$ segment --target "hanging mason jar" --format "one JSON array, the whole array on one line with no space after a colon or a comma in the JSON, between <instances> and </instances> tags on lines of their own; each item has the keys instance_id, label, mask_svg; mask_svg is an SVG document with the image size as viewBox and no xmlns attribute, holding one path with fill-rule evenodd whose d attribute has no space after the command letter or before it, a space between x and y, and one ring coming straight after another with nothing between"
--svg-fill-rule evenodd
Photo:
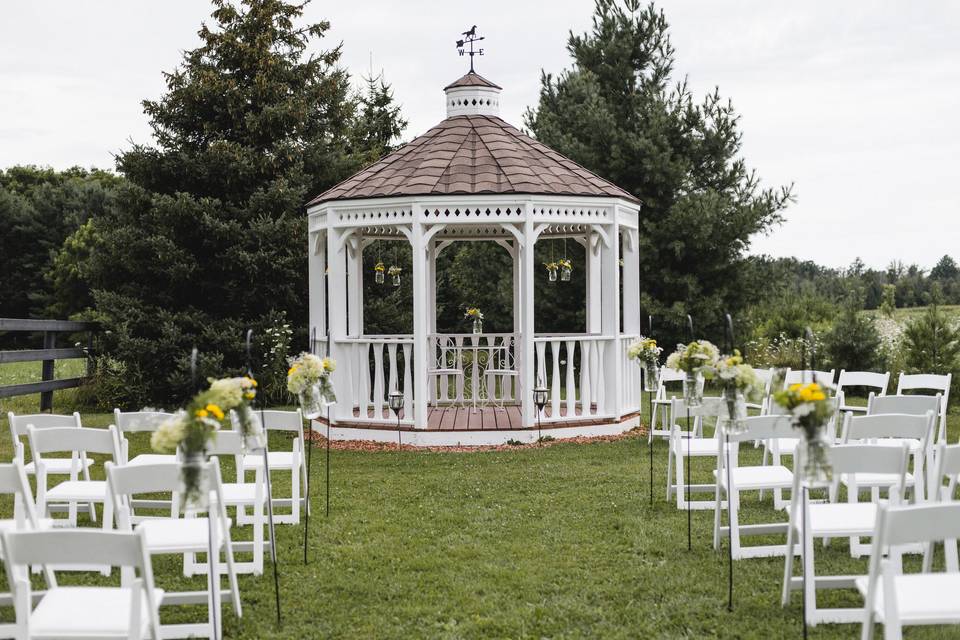
<instances>
[{"instance_id":1,"label":"hanging mason jar","mask_svg":"<svg viewBox=\"0 0 960 640\"><path fill-rule=\"evenodd\" d=\"M205 511L209 508L210 500L210 477L208 464L204 452L181 452L180 483L179 491L182 501L183 510Z\"/></svg>"},{"instance_id":2,"label":"hanging mason jar","mask_svg":"<svg viewBox=\"0 0 960 640\"><path fill-rule=\"evenodd\" d=\"M299 401L302 412L305 417L310 420L318 418L322 415L326 405L325 399L319 384L314 384L306 387L299 395Z\"/></svg>"},{"instance_id":3,"label":"hanging mason jar","mask_svg":"<svg viewBox=\"0 0 960 640\"><path fill-rule=\"evenodd\" d=\"M659 385L659 380L660 370L657 362L651 361L646 361L642 363L643 371L643 377L644 391L649 392L657 392Z\"/></svg>"},{"instance_id":4,"label":"hanging mason jar","mask_svg":"<svg viewBox=\"0 0 960 640\"><path fill-rule=\"evenodd\" d=\"M826 429L822 426L811 430L801 427L796 422L795 427L800 429L802 434L800 445L802 468L802 481L811 486L822 486L832 481L832 467L828 458L828 452L830 444L826 436Z\"/></svg>"},{"instance_id":5,"label":"hanging mason jar","mask_svg":"<svg viewBox=\"0 0 960 640\"><path fill-rule=\"evenodd\" d=\"M474 318L472 322L472 330L473 334L482 334L483 330L483 320L480 318Z\"/></svg>"},{"instance_id":6,"label":"hanging mason jar","mask_svg":"<svg viewBox=\"0 0 960 640\"><path fill-rule=\"evenodd\" d=\"M378 263L375 268L375 280L376 284L383 284L385 280L385 271L383 263Z\"/></svg>"},{"instance_id":7,"label":"hanging mason jar","mask_svg":"<svg viewBox=\"0 0 960 640\"><path fill-rule=\"evenodd\" d=\"M237 410L240 430L243 436L242 441L242 446L245 453L249 453L259 451L265 448L267 444L267 435L260 418L259 414L248 405L244 405Z\"/></svg>"},{"instance_id":8,"label":"hanging mason jar","mask_svg":"<svg viewBox=\"0 0 960 640\"><path fill-rule=\"evenodd\" d=\"M391 265L388 271L388 275L390 275L394 287L399 287L401 283L401 275L402 271L401 267L395 265Z\"/></svg>"},{"instance_id":9,"label":"hanging mason jar","mask_svg":"<svg viewBox=\"0 0 960 640\"><path fill-rule=\"evenodd\" d=\"M556 267L547 266L548 274L548 280L551 282L556 282L557 280L558 272Z\"/></svg>"},{"instance_id":10,"label":"hanging mason jar","mask_svg":"<svg viewBox=\"0 0 960 640\"><path fill-rule=\"evenodd\" d=\"M746 403L743 391L737 388L733 385L729 385L723 388L723 398L725 410L722 422L723 424L724 432L731 435L743 433L746 429L746 421L747 414Z\"/></svg>"},{"instance_id":11,"label":"hanging mason jar","mask_svg":"<svg viewBox=\"0 0 960 640\"><path fill-rule=\"evenodd\" d=\"M569 264L564 264L560 270L560 280L565 282L569 282L571 278L572 270L572 266L568 265Z\"/></svg>"},{"instance_id":12,"label":"hanging mason jar","mask_svg":"<svg viewBox=\"0 0 960 640\"><path fill-rule=\"evenodd\" d=\"M687 406L691 408L695 408L701 406L703 397L704 377L699 370L694 372L685 372L685 376L683 382L683 390L684 400Z\"/></svg>"}]
</instances>

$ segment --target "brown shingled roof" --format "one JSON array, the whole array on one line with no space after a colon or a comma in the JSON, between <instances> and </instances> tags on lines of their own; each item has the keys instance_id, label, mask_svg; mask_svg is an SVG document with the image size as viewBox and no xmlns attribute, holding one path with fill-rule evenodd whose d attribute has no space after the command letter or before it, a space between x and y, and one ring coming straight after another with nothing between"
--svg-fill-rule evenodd
<instances>
[{"instance_id":1,"label":"brown shingled roof","mask_svg":"<svg viewBox=\"0 0 960 640\"><path fill-rule=\"evenodd\" d=\"M448 118L421 136L311 200L308 206L327 201L381 197L470 194L531 194L615 197L638 201L634 196L528 136L498 117L485 115L462 115Z\"/></svg>"},{"instance_id":2,"label":"brown shingled roof","mask_svg":"<svg viewBox=\"0 0 960 640\"><path fill-rule=\"evenodd\" d=\"M471 70L466 74L452 83L443 88L445 91L451 89L451 88L477 86L488 87L498 89L503 89L501 87L483 77Z\"/></svg>"}]
</instances>

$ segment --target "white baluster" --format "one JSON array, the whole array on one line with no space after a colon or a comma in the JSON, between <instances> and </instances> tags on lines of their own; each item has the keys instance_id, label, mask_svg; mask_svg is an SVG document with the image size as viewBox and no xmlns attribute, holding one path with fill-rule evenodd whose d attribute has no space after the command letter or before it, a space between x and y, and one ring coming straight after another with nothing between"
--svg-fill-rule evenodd
<instances>
[{"instance_id":1,"label":"white baluster","mask_svg":"<svg viewBox=\"0 0 960 640\"><path fill-rule=\"evenodd\" d=\"M605 379L604 371L605 373L604 358L606 351L607 341L603 340L594 340L595 365L592 370L596 372L593 377L594 391L592 395L596 398L597 410L597 414L606 414L610 412L610 408L608 405L609 389L607 385L613 382Z\"/></svg>"},{"instance_id":2,"label":"white baluster","mask_svg":"<svg viewBox=\"0 0 960 640\"><path fill-rule=\"evenodd\" d=\"M412 343L406 342L403 345L404 367L404 379L403 383L404 403L404 418L409 419L412 415L412 403L413 399L412 386L412 365L411 361L412 353Z\"/></svg>"},{"instance_id":3,"label":"white baluster","mask_svg":"<svg viewBox=\"0 0 960 640\"><path fill-rule=\"evenodd\" d=\"M574 374L575 341L567 339L565 356L566 358L565 370L566 378L566 394L565 405L567 418L573 418L576 414L576 402L577 398Z\"/></svg>"},{"instance_id":4,"label":"white baluster","mask_svg":"<svg viewBox=\"0 0 960 640\"><path fill-rule=\"evenodd\" d=\"M551 387L551 418L560 418L560 341L554 340L550 342L550 348L552 360L552 371L550 389Z\"/></svg>"},{"instance_id":5,"label":"white baluster","mask_svg":"<svg viewBox=\"0 0 960 640\"><path fill-rule=\"evenodd\" d=\"M591 347L590 349L591 342L588 338L579 340L580 352L580 360L579 358L580 369L581 416L587 416L591 414Z\"/></svg>"},{"instance_id":6,"label":"white baluster","mask_svg":"<svg viewBox=\"0 0 960 640\"><path fill-rule=\"evenodd\" d=\"M392 342L387 345L388 352L389 370L388 389L390 393L397 391L398 387L397 380L397 344Z\"/></svg>"},{"instance_id":7,"label":"white baluster","mask_svg":"<svg viewBox=\"0 0 960 640\"><path fill-rule=\"evenodd\" d=\"M383 410L384 387L383 374L383 343L373 343L374 353L374 376L373 397L374 419L379 421L384 419Z\"/></svg>"},{"instance_id":8,"label":"white baluster","mask_svg":"<svg viewBox=\"0 0 960 640\"><path fill-rule=\"evenodd\" d=\"M351 345L352 360L356 374L356 383L354 388L357 390L357 405L360 418L365 419L369 417L369 402L370 398L369 391L370 386L369 375L369 342L358 342Z\"/></svg>"},{"instance_id":9,"label":"white baluster","mask_svg":"<svg viewBox=\"0 0 960 640\"><path fill-rule=\"evenodd\" d=\"M463 336L455 336L453 340L454 350L454 358L456 363L456 367L462 370L464 365L463 344ZM463 376L456 376L455 381L456 387L456 401L462 405L465 400L465 389L466 371Z\"/></svg>"}]
</instances>

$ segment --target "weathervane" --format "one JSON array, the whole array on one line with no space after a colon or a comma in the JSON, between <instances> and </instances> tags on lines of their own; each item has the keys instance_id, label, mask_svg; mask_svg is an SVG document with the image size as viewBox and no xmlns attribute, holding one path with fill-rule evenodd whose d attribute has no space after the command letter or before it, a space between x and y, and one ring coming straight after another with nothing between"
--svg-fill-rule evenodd
<instances>
[{"instance_id":1,"label":"weathervane","mask_svg":"<svg viewBox=\"0 0 960 640\"><path fill-rule=\"evenodd\" d=\"M476 34L477 25L473 25L469 30L461 33L465 37L456 41L456 46L461 57L467 52L470 57L470 72L474 72L474 55L483 55L483 49L474 50L474 43L484 40L485 38ZM465 51L464 46L469 43L469 51Z\"/></svg>"}]
</instances>

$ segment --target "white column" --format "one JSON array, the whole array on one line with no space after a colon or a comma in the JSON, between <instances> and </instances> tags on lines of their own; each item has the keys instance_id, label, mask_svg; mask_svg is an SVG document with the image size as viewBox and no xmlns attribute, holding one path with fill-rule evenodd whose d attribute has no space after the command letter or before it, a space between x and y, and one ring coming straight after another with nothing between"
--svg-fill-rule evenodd
<instances>
[{"instance_id":1,"label":"white column","mask_svg":"<svg viewBox=\"0 0 960 640\"><path fill-rule=\"evenodd\" d=\"M638 334L642 331L640 304L639 255L639 235L637 229L623 227L622 231L623 235L623 267L621 271L623 280L622 303L623 330L625 334Z\"/></svg>"},{"instance_id":2,"label":"white column","mask_svg":"<svg viewBox=\"0 0 960 640\"><path fill-rule=\"evenodd\" d=\"M345 346L337 342L347 336L347 320L346 315L347 303L346 280L346 250L340 240L344 232L339 229L330 229L327 235L328 270L327 275L329 303L329 328L331 344L331 357L341 365L340 370L333 377L333 382L338 401L333 408L334 419L350 416L354 403L348 366L344 366L347 362L348 353Z\"/></svg>"},{"instance_id":3,"label":"white column","mask_svg":"<svg viewBox=\"0 0 960 640\"><path fill-rule=\"evenodd\" d=\"M349 240L347 248L347 290L349 301L349 321L348 332L350 336L357 337L361 336L363 332L363 239L355 233Z\"/></svg>"},{"instance_id":4,"label":"white column","mask_svg":"<svg viewBox=\"0 0 960 640\"><path fill-rule=\"evenodd\" d=\"M308 310L309 316L308 339L313 336L317 341L317 345L309 345L312 350L321 344L325 344L326 330L326 233L322 231L313 231L308 234L308 285L309 295Z\"/></svg>"},{"instance_id":5,"label":"white column","mask_svg":"<svg viewBox=\"0 0 960 640\"><path fill-rule=\"evenodd\" d=\"M427 372L429 359L428 348L428 333L429 325L427 304L428 296L428 280L427 253L422 222L422 207L416 204L413 208L414 221L412 225L411 241L413 258L412 265L413 291L413 321L414 343L413 347L414 419L415 427L426 429L428 421L428 381Z\"/></svg>"},{"instance_id":6,"label":"white column","mask_svg":"<svg viewBox=\"0 0 960 640\"><path fill-rule=\"evenodd\" d=\"M536 408L533 401L533 390L536 385L536 378L534 352L535 321L534 312L534 257L535 237L531 206L526 206L526 216L523 226L523 242L521 250L521 281L520 297L522 310L521 315L522 323L519 340L522 357L522 399L521 406L523 427L532 427L536 425Z\"/></svg>"},{"instance_id":7,"label":"white column","mask_svg":"<svg viewBox=\"0 0 960 640\"><path fill-rule=\"evenodd\" d=\"M513 286L513 322L512 333L516 334L521 331L523 314L522 313L523 301L524 297L522 293L522 247L518 240L513 240L510 253L511 253L513 268L512 284Z\"/></svg>"},{"instance_id":8,"label":"white column","mask_svg":"<svg viewBox=\"0 0 960 640\"><path fill-rule=\"evenodd\" d=\"M427 283L428 287L427 294L428 334L436 334L437 318L436 306L437 294L437 280L436 261L439 254L438 245L438 241L434 239L428 242L426 265L428 274L427 279Z\"/></svg>"},{"instance_id":9,"label":"white column","mask_svg":"<svg viewBox=\"0 0 960 640\"><path fill-rule=\"evenodd\" d=\"M621 412L620 327L620 310L619 249L620 245L618 224L616 222L605 229L609 235L609 246L601 241L599 245L599 268L604 286L601 292L601 331L603 335L614 337L612 343L608 342L603 355L603 407L598 407L600 411L611 412L619 419Z\"/></svg>"},{"instance_id":10,"label":"white column","mask_svg":"<svg viewBox=\"0 0 960 640\"><path fill-rule=\"evenodd\" d=\"M592 230L588 230L586 237L586 302L586 333L599 333L603 332L601 318L602 299L601 292L603 283L599 251L602 240Z\"/></svg>"}]
</instances>

